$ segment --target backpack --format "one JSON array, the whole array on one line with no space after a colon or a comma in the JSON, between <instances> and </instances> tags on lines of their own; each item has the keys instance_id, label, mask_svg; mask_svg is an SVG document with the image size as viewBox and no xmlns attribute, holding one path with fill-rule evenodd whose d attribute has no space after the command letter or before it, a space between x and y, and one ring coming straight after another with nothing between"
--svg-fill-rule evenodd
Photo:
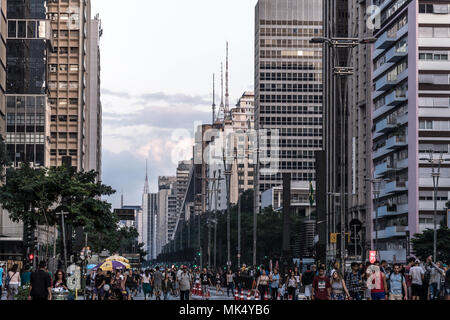
<instances>
[{"instance_id":1,"label":"backpack","mask_svg":"<svg viewBox=\"0 0 450 320\"><path fill-rule=\"evenodd\" d=\"M12 277L10 277L9 272L8 272L5 283L5 288L8 289L10 285L10 282L13 276L14 277L17 273L17 272L12 275Z\"/></svg>"}]
</instances>

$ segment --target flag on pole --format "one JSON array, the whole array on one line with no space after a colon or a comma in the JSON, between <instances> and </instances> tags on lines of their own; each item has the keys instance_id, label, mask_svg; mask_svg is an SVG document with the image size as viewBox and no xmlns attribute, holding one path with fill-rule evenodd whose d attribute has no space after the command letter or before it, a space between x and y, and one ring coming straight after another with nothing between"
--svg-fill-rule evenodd
<instances>
[{"instance_id":1,"label":"flag on pole","mask_svg":"<svg viewBox=\"0 0 450 320\"><path fill-rule=\"evenodd\" d=\"M315 193L314 188L312 182L313 181L310 181L310 185L309 200L311 207L314 205L315 202L314 191Z\"/></svg>"}]
</instances>

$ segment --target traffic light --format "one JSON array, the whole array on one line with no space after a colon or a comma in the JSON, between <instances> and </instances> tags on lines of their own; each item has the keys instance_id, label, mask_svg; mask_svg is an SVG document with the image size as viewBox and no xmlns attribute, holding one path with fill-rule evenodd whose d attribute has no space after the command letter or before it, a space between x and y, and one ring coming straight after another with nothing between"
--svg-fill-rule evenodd
<instances>
[{"instance_id":1,"label":"traffic light","mask_svg":"<svg viewBox=\"0 0 450 320\"><path fill-rule=\"evenodd\" d=\"M29 261L32 263L33 262L35 257L33 253L30 253L28 256Z\"/></svg>"}]
</instances>

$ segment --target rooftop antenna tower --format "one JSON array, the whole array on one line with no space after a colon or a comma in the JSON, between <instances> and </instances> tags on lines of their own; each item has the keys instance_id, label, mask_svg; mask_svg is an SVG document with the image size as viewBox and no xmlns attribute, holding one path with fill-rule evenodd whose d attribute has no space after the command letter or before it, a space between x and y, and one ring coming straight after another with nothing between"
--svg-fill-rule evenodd
<instances>
[{"instance_id":1,"label":"rooftop antenna tower","mask_svg":"<svg viewBox=\"0 0 450 320\"><path fill-rule=\"evenodd\" d=\"M212 124L216 123L215 122L215 112L216 108L215 99L215 75L213 72L213 96L212 113Z\"/></svg>"},{"instance_id":2,"label":"rooftop antenna tower","mask_svg":"<svg viewBox=\"0 0 450 320\"><path fill-rule=\"evenodd\" d=\"M148 194L149 192L148 174L148 161L146 158L146 174L144 188L144 194Z\"/></svg>"}]
</instances>

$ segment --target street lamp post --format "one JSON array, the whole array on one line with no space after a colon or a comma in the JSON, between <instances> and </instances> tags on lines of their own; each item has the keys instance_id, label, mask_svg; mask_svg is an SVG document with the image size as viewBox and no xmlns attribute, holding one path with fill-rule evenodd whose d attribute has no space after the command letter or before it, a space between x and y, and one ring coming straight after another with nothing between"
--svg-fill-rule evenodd
<instances>
[{"instance_id":1,"label":"street lamp post","mask_svg":"<svg viewBox=\"0 0 450 320\"><path fill-rule=\"evenodd\" d=\"M238 268L242 267L241 266L241 196L242 195L238 194L238 243L237 248L238 254L237 252Z\"/></svg>"},{"instance_id":2,"label":"street lamp post","mask_svg":"<svg viewBox=\"0 0 450 320\"><path fill-rule=\"evenodd\" d=\"M375 43L377 39L373 37L357 38L327 37L314 37L310 39L310 44L327 44L332 50L336 48L345 48L351 50L360 45L365 45ZM345 171L343 163L341 163L341 200L340 198L341 206L341 233L346 230L344 225L346 212L346 203L344 196L345 185L344 172ZM333 74L339 76L351 76L354 72L354 67L334 65L332 68ZM343 132L345 125L345 121L341 125L341 129L342 131L340 135L341 143L341 156L344 156L345 150L343 149L345 136ZM346 112L345 113L346 102L341 101L342 110L341 111L341 117L345 120ZM344 247L341 247L341 263L344 261L343 254L344 256ZM345 243L345 234L341 234L341 246ZM334 97L331 104L335 105ZM336 57L338 56L336 52Z\"/></svg>"},{"instance_id":3,"label":"street lamp post","mask_svg":"<svg viewBox=\"0 0 450 320\"><path fill-rule=\"evenodd\" d=\"M381 190L381 183L384 181L390 181L386 179L365 179L373 184L373 191L374 199L376 204L375 221L375 245L373 249L377 252L377 256L378 254L378 231L379 227L378 222L378 216L379 206L378 201L380 194Z\"/></svg>"},{"instance_id":4,"label":"street lamp post","mask_svg":"<svg viewBox=\"0 0 450 320\"><path fill-rule=\"evenodd\" d=\"M340 254L341 266L342 274L345 274L345 255L346 245L345 238L346 234L345 229L346 225L345 220L345 212L341 206L340 211L340 222L341 220L340 227L340 238L341 242L340 247L341 245ZM327 193L330 195L336 197L341 197L340 201L342 202L343 201L342 196L348 196L348 193Z\"/></svg>"},{"instance_id":5,"label":"street lamp post","mask_svg":"<svg viewBox=\"0 0 450 320\"><path fill-rule=\"evenodd\" d=\"M67 212L61 211L60 213L56 213L56 215L61 215L61 222L62 228L61 232L62 232L63 245L64 259L64 266L66 271L67 269L67 253L66 240L65 227L65 223L64 216L70 214Z\"/></svg>"},{"instance_id":6,"label":"street lamp post","mask_svg":"<svg viewBox=\"0 0 450 320\"><path fill-rule=\"evenodd\" d=\"M443 153L441 153L439 159L434 159L432 150L430 152L430 158L420 158L421 161L428 161L432 166L432 171L431 176L433 180L434 214L434 225L433 248L433 260L436 264L437 258L437 193L439 185L439 182L441 167L444 161L449 161L450 159L443 159Z\"/></svg>"}]
</instances>

